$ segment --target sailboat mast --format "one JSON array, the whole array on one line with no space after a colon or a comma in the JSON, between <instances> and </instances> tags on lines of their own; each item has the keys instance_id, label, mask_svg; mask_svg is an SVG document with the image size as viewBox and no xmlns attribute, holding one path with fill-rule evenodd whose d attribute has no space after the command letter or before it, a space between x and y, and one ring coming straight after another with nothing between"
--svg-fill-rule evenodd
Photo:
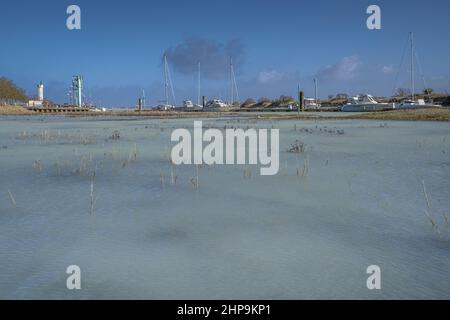
<instances>
[{"instance_id":1,"label":"sailboat mast","mask_svg":"<svg viewBox=\"0 0 450 320\"><path fill-rule=\"evenodd\" d=\"M318 101L318 95L317 90L318 92L317 87L317 79L314 79L315 91L315 102L317 105Z\"/></svg>"},{"instance_id":2,"label":"sailboat mast","mask_svg":"<svg viewBox=\"0 0 450 320\"><path fill-rule=\"evenodd\" d=\"M164 56L164 80L165 98L165 104L167 105L169 104L168 100L168 73L167 58L165 54Z\"/></svg>"},{"instance_id":3,"label":"sailboat mast","mask_svg":"<svg viewBox=\"0 0 450 320\"><path fill-rule=\"evenodd\" d=\"M234 104L234 102L239 102L239 94L237 85L235 72L234 67L232 60L231 59L230 70L230 79L232 100L231 103ZM236 101L235 99L236 97Z\"/></svg>"},{"instance_id":4,"label":"sailboat mast","mask_svg":"<svg viewBox=\"0 0 450 320\"><path fill-rule=\"evenodd\" d=\"M230 58L230 78L231 94L231 105L233 105L234 101L234 94L233 77L233 64L231 56Z\"/></svg>"},{"instance_id":5,"label":"sailboat mast","mask_svg":"<svg viewBox=\"0 0 450 320\"><path fill-rule=\"evenodd\" d=\"M145 98L146 100L145 95L145 91L143 88L142 92L143 102L143 107L145 110Z\"/></svg>"},{"instance_id":6,"label":"sailboat mast","mask_svg":"<svg viewBox=\"0 0 450 320\"><path fill-rule=\"evenodd\" d=\"M198 86L197 101L197 105L200 105L201 93L201 88L200 90L201 82L201 74L200 76L201 70L201 64L202 63L198 62Z\"/></svg>"},{"instance_id":7,"label":"sailboat mast","mask_svg":"<svg viewBox=\"0 0 450 320\"><path fill-rule=\"evenodd\" d=\"M411 79L412 97L412 101L414 101L415 97L415 78L414 71L415 73L414 62L414 37L413 32L410 32L411 44Z\"/></svg>"}]
</instances>

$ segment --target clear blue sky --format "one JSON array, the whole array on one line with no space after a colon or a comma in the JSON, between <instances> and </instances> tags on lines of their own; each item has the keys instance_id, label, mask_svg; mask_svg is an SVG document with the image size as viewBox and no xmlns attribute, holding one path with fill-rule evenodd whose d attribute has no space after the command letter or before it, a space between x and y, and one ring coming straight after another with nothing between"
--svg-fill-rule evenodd
<instances>
[{"instance_id":1,"label":"clear blue sky","mask_svg":"<svg viewBox=\"0 0 450 320\"><path fill-rule=\"evenodd\" d=\"M239 0L204 0L126 1L74 0L8 1L2 0L0 8L0 76L7 76L34 96L37 83L43 80L47 97L57 102L65 102L72 75L83 74L85 81L85 96L97 104L112 106L134 106L141 90L145 89L149 104L155 104L164 97L162 82L163 72L161 61L163 54L167 51L176 97L179 103L184 99L196 99L196 60L202 61L202 94L227 100L229 96L227 61L230 55L234 58L240 97L276 97L283 94L294 96L298 82L309 96L313 94L313 77L319 78L319 95L323 97L341 92L354 94L366 92L378 95L392 94L402 54L409 31L414 31L421 68L417 69L417 87L423 88L422 73L426 85L440 91L450 90L450 0L411 1L319 0L273 0L269 1ZM378 4L382 11L382 30L372 32L366 28L366 10L369 4ZM82 30L69 32L66 27L66 7L74 3L81 7ZM406 62L399 73L398 87L408 87L409 68Z\"/></svg>"}]
</instances>

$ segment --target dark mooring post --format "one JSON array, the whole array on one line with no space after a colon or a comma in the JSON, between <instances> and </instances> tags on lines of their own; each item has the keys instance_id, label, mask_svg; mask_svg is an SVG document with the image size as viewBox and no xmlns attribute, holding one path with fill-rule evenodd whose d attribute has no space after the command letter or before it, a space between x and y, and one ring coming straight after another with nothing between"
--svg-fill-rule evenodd
<instances>
[{"instance_id":1,"label":"dark mooring post","mask_svg":"<svg viewBox=\"0 0 450 320\"><path fill-rule=\"evenodd\" d=\"M303 112L304 110L304 93L303 91L299 91L299 105L298 112Z\"/></svg>"}]
</instances>

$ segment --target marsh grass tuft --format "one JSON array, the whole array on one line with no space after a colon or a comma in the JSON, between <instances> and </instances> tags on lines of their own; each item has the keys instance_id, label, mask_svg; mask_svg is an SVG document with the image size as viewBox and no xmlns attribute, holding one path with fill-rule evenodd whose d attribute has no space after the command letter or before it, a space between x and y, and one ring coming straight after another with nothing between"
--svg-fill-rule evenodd
<instances>
[{"instance_id":1,"label":"marsh grass tuft","mask_svg":"<svg viewBox=\"0 0 450 320\"><path fill-rule=\"evenodd\" d=\"M171 183L172 185L176 185L177 181L177 176L175 172L174 166L172 164L171 169Z\"/></svg>"},{"instance_id":2,"label":"marsh grass tuft","mask_svg":"<svg viewBox=\"0 0 450 320\"><path fill-rule=\"evenodd\" d=\"M245 168L243 174L244 179L251 179L252 177L252 173L251 169L247 168Z\"/></svg>"},{"instance_id":3,"label":"marsh grass tuft","mask_svg":"<svg viewBox=\"0 0 450 320\"><path fill-rule=\"evenodd\" d=\"M445 228L448 229L449 223L449 221L447 215L443 212L441 212L442 217L445 223L444 227L439 226L438 222L437 221L430 212L432 211L431 201L426 188L425 182L426 181L422 180L422 186L423 192L426 202L427 208L424 210L425 214L433 228L440 238L442 237L442 233L441 228Z\"/></svg>"},{"instance_id":4,"label":"marsh grass tuft","mask_svg":"<svg viewBox=\"0 0 450 320\"><path fill-rule=\"evenodd\" d=\"M191 184L194 188L198 190L199 188L199 167L200 166L196 165L196 175L195 177L190 179Z\"/></svg>"},{"instance_id":5,"label":"marsh grass tuft","mask_svg":"<svg viewBox=\"0 0 450 320\"><path fill-rule=\"evenodd\" d=\"M115 130L111 135L109 138L111 140L119 140L121 136L120 137L120 132L117 130Z\"/></svg>"},{"instance_id":6,"label":"marsh grass tuft","mask_svg":"<svg viewBox=\"0 0 450 320\"><path fill-rule=\"evenodd\" d=\"M137 148L137 144L135 142L134 144L131 150L130 150L127 162L127 165L133 162L137 161L138 152Z\"/></svg>"},{"instance_id":7,"label":"marsh grass tuft","mask_svg":"<svg viewBox=\"0 0 450 320\"><path fill-rule=\"evenodd\" d=\"M291 144L287 151L289 153L302 153L306 151L306 145L302 142L298 140L297 140L292 144Z\"/></svg>"},{"instance_id":8,"label":"marsh grass tuft","mask_svg":"<svg viewBox=\"0 0 450 320\"><path fill-rule=\"evenodd\" d=\"M93 217L95 208L96 200L95 191L94 187L96 174L94 169L94 171L91 177L90 184L90 202L89 213L91 217L92 215Z\"/></svg>"},{"instance_id":9,"label":"marsh grass tuft","mask_svg":"<svg viewBox=\"0 0 450 320\"><path fill-rule=\"evenodd\" d=\"M37 159L33 161L33 168L40 172L42 172L43 167L42 164L41 160L39 159Z\"/></svg>"},{"instance_id":10,"label":"marsh grass tuft","mask_svg":"<svg viewBox=\"0 0 450 320\"><path fill-rule=\"evenodd\" d=\"M429 210L425 210L424 212L436 233L437 233L440 238L442 235L436 222L428 211Z\"/></svg>"},{"instance_id":11,"label":"marsh grass tuft","mask_svg":"<svg viewBox=\"0 0 450 320\"><path fill-rule=\"evenodd\" d=\"M17 205L16 201L10 190L8 188L7 192L8 190L8 194L12 204L13 204L14 207L18 206Z\"/></svg>"},{"instance_id":12,"label":"marsh grass tuft","mask_svg":"<svg viewBox=\"0 0 450 320\"><path fill-rule=\"evenodd\" d=\"M199 167L200 166L196 165L196 183L198 189L199 186Z\"/></svg>"},{"instance_id":13,"label":"marsh grass tuft","mask_svg":"<svg viewBox=\"0 0 450 320\"><path fill-rule=\"evenodd\" d=\"M162 170L160 173L160 184L162 189L164 190L164 173Z\"/></svg>"},{"instance_id":14,"label":"marsh grass tuft","mask_svg":"<svg viewBox=\"0 0 450 320\"><path fill-rule=\"evenodd\" d=\"M80 163L78 169L77 168L76 172L78 175L83 177L84 176L87 174L87 160L83 155L80 159Z\"/></svg>"},{"instance_id":15,"label":"marsh grass tuft","mask_svg":"<svg viewBox=\"0 0 450 320\"><path fill-rule=\"evenodd\" d=\"M302 176L305 177L308 175L309 171L309 157L306 157L305 160L302 170Z\"/></svg>"}]
</instances>

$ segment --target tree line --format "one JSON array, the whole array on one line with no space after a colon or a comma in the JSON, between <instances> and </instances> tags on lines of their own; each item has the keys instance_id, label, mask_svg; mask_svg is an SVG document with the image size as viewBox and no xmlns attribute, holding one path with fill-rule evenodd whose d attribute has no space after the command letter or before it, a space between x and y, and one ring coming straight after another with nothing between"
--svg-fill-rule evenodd
<instances>
[{"instance_id":1,"label":"tree line","mask_svg":"<svg viewBox=\"0 0 450 320\"><path fill-rule=\"evenodd\" d=\"M26 101L28 100L28 98L23 89L17 86L10 80L4 77L0 77L0 100Z\"/></svg>"}]
</instances>

